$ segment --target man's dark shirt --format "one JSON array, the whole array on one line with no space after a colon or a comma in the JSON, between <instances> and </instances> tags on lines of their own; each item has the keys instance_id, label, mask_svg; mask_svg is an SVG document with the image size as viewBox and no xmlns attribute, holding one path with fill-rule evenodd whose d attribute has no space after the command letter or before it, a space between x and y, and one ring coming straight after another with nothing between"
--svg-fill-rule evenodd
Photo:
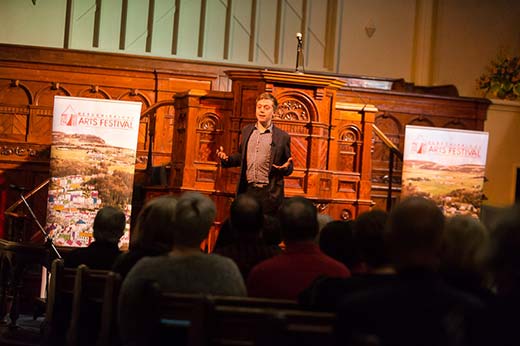
<instances>
[{"instance_id":1,"label":"man's dark shirt","mask_svg":"<svg viewBox=\"0 0 520 346\"><path fill-rule=\"evenodd\" d=\"M69 253L64 255L64 266L74 268L82 264L86 265L91 269L110 270L112 267L114 262L121 252L116 244L95 241L85 248L81 248L74 250Z\"/></svg>"}]
</instances>

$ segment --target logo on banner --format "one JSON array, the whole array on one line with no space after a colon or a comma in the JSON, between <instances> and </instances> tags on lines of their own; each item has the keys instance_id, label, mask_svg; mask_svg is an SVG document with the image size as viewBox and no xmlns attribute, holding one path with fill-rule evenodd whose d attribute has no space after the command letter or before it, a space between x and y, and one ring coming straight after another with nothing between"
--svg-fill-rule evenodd
<instances>
[{"instance_id":1,"label":"logo on banner","mask_svg":"<svg viewBox=\"0 0 520 346\"><path fill-rule=\"evenodd\" d=\"M77 126L77 115L75 111L71 105L69 105L61 115L60 124L63 126L69 126L69 127L73 126Z\"/></svg>"},{"instance_id":2,"label":"logo on banner","mask_svg":"<svg viewBox=\"0 0 520 346\"><path fill-rule=\"evenodd\" d=\"M65 110L61 115L60 121L60 125L69 127L73 127L77 126L81 127L98 128L110 128L126 130L130 130L134 128L133 123L133 116L128 116L116 114L91 113L87 112L76 112L72 106L68 105Z\"/></svg>"}]
</instances>

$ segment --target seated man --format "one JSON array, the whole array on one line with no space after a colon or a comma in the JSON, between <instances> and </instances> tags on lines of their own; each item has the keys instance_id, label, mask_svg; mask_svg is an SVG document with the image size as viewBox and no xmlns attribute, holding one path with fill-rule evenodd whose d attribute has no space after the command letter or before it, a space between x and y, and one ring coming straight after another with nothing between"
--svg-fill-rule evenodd
<instances>
[{"instance_id":1,"label":"seated man","mask_svg":"<svg viewBox=\"0 0 520 346\"><path fill-rule=\"evenodd\" d=\"M187 192L180 197L174 212L173 239L173 246L170 253L160 256L142 258L130 271L122 284L119 300L119 318L120 334L123 345L148 345L153 343L149 337L146 322L151 317L144 312L150 303L142 300L142 293L150 283L157 283L160 289L168 292L239 296L247 296L244 281L236 264L230 259L219 255L202 253L200 249L201 242L206 238L213 223L216 213L215 205L211 199L196 192Z\"/></svg>"},{"instance_id":2,"label":"seated man","mask_svg":"<svg viewBox=\"0 0 520 346\"><path fill-rule=\"evenodd\" d=\"M315 241L318 230L317 211L313 204L308 200L302 197L293 197L283 203L280 212L280 222L282 230L282 237L286 246L285 252L260 263L252 269L247 281L247 285L250 296L296 300L299 293L304 289L309 286L312 281L321 275L344 278L350 276L350 270L343 264L322 253Z\"/></svg>"},{"instance_id":3,"label":"seated man","mask_svg":"<svg viewBox=\"0 0 520 346\"><path fill-rule=\"evenodd\" d=\"M126 219L124 212L118 208L109 206L101 208L97 213L93 225L93 232L94 242L85 248L76 249L64 255L64 266L74 268L82 264L86 265L92 269L110 270L115 260L121 253L118 246L119 241L125 231Z\"/></svg>"},{"instance_id":4,"label":"seated man","mask_svg":"<svg viewBox=\"0 0 520 346\"><path fill-rule=\"evenodd\" d=\"M230 212L230 225L237 238L235 242L219 249L215 249L214 253L219 254L232 259L238 266L244 279L247 279L250 271L254 266L264 260L281 253L281 249L277 246L271 245L267 245L261 236L264 217L260 203L254 198L246 194L242 194L237 197L231 205Z\"/></svg>"}]
</instances>

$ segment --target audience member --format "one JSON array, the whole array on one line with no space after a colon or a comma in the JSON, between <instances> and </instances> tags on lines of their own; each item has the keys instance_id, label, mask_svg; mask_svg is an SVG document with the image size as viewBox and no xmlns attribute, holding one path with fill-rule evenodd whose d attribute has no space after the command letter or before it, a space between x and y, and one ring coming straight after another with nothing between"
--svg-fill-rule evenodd
<instances>
[{"instance_id":1,"label":"audience member","mask_svg":"<svg viewBox=\"0 0 520 346\"><path fill-rule=\"evenodd\" d=\"M120 239L124 233L126 222L126 218L124 212L118 208L107 206L100 209L96 215L93 224L93 234L94 242L85 248L76 249L64 255L64 266L73 268L83 264L92 269L110 270L117 257L121 254L118 244Z\"/></svg>"},{"instance_id":2,"label":"audience member","mask_svg":"<svg viewBox=\"0 0 520 346\"><path fill-rule=\"evenodd\" d=\"M439 272L447 283L461 290L475 295L485 302L489 302L494 296L489 287L489 277L486 262L489 251L489 235L488 231L480 221L468 215L459 215L447 219L445 229L443 233L440 260L440 268Z\"/></svg>"},{"instance_id":3,"label":"audience member","mask_svg":"<svg viewBox=\"0 0 520 346\"><path fill-rule=\"evenodd\" d=\"M230 245L236 243L237 239L237 235L234 229L232 229L231 224L229 217L223 221L220 227L216 241L215 240L214 250L220 249Z\"/></svg>"},{"instance_id":4,"label":"audience member","mask_svg":"<svg viewBox=\"0 0 520 346\"><path fill-rule=\"evenodd\" d=\"M128 274L122 285L119 302L119 322L122 342L126 345L133 344L140 344L147 332L142 329L145 324L140 322L150 316L142 316L141 312L146 303L141 300L140 293L151 282L156 282L162 290L183 293L192 293L239 296L246 296L246 291L244 281L236 264L228 258L214 254L205 254L200 251L200 244L207 236L216 214L215 204L207 197L195 192L189 192L182 195L178 200L174 216L174 242L172 251L168 255L142 258Z\"/></svg>"},{"instance_id":5,"label":"audience member","mask_svg":"<svg viewBox=\"0 0 520 346\"><path fill-rule=\"evenodd\" d=\"M373 210L361 214L353 221L353 238L359 263L354 266L358 268L353 274L353 276L345 279L326 277L322 276L317 279L304 291L299 296L299 303L307 307L318 310L332 311L336 310L340 301L346 296L358 291L378 287L395 280L395 271L392 267L384 239L384 233L387 217L387 213L380 210Z\"/></svg>"},{"instance_id":6,"label":"audience member","mask_svg":"<svg viewBox=\"0 0 520 346\"><path fill-rule=\"evenodd\" d=\"M298 294L320 275L326 275L334 277L349 277L350 273L347 267L343 264L322 253L315 241L318 230L317 213L316 209L310 201L302 197L294 197L284 201L279 214L283 240L287 249L284 253L262 262L253 268L247 280L247 286L251 296L296 300Z\"/></svg>"},{"instance_id":7,"label":"audience member","mask_svg":"<svg viewBox=\"0 0 520 346\"><path fill-rule=\"evenodd\" d=\"M395 272L390 259L388 247L385 240L385 227L387 222L388 216L386 211L376 209L360 214L356 219L354 223L354 239L359 255L359 272L370 274L394 274Z\"/></svg>"},{"instance_id":8,"label":"audience member","mask_svg":"<svg viewBox=\"0 0 520 346\"><path fill-rule=\"evenodd\" d=\"M282 242L281 229L280 223L278 217L273 216L264 214L264 218L262 230L262 238L267 245L275 246L279 248Z\"/></svg>"},{"instance_id":9,"label":"audience member","mask_svg":"<svg viewBox=\"0 0 520 346\"><path fill-rule=\"evenodd\" d=\"M417 197L412 197L399 203L389 215L387 237L391 257L398 273L397 279L383 286L355 293L345 297L338 310L337 323L335 330L338 343L349 345L368 344L409 346L414 345L463 345L472 344L475 330L473 317L484 307L479 299L449 286L442 281L436 271L438 266L442 235L444 227L444 217L441 211L432 201Z\"/></svg>"},{"instance_id":10,"label":"audience member","mask_svg":"<svg viewBox=\"0 0 520 346\"><path fill-rule=\"evenodd\" d=\"M172 195L167 195L155 198L149 201L143 208L138 215L135 227L133 229L129 251L120 255L116 260L112 269L115 272L119 273L124 278L133 266L142 258L146 256L155 256L167 254L173 248L174 216L177 200Z\"/></svg>"},{"instance_id":11,"label":"audience member","mask_svg":"<svg viewBox=\"0 0 520 346\"><path fill-rule=\"evenodd\" d=\"M236 242L223 248L215 249L215 253L231 258L238 266L244 279L246 279L251 269L257 264L264 260L281 253L280 247L266 245L261 236L261 232L264 219L262 207L256 199L246 194L242 194L237 197L231 205L230 212L230 224L234 234L238 234Z\"/></svg>"},{"instance_id":12,"label":"audience member","mask_svg":"<svg viewBox=\"0 0 520 346\"><path fill-rule=\"evenodd\" d=\"M341 221L338 220L327 223L320 232L319 241L319 246L322 252L332 258L344 264L350 271L357 263L357 256L353 238L352 221Z\"/></svg>"},{"instance_id":13,"label":"audience member","mask_svg":"<svg viewBox=\"0 0 520 346\"><path fill-rule=\"evenodd\" d=\"M520 205L516 205L499 217L495 226L491 233L491 241L490 266L493 275L497 293L497 299L490 305L485 314L486 318L482 328L483 335L481 345L493 345L500 346L520 344L520 337L518 331L518 322L520 319Z\"/></svg>"}]
</instances>

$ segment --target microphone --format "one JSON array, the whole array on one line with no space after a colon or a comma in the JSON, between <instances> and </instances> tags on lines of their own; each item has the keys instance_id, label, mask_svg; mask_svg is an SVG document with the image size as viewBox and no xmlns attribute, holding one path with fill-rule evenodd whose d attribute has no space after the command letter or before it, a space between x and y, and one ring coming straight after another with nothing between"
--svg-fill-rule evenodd
<instances>
[{"instance_id":1,"label":"microphone","mask_svg":"<svg viewBox=\"0 0 520 346\"><path fill-rule=\"evenodd\" d=\"M296 35L296 37L298 41L297 48L296 65L295 72L301 74L305 73L304 72L304 65L303 48L303 44L302 33L298 32Z\"/></svg>"},{"instance_id":2,"label":"microphone","mask_svg":"<svg viewBox=\"0 0 520 346\"><path fill-rule=\"evenodd\" d=\"M14 190L21 191L25 191L28 189L26 188L25 187L13 184L9 184L9 188L13 189Z\"/></svg>"}]
</instances>

